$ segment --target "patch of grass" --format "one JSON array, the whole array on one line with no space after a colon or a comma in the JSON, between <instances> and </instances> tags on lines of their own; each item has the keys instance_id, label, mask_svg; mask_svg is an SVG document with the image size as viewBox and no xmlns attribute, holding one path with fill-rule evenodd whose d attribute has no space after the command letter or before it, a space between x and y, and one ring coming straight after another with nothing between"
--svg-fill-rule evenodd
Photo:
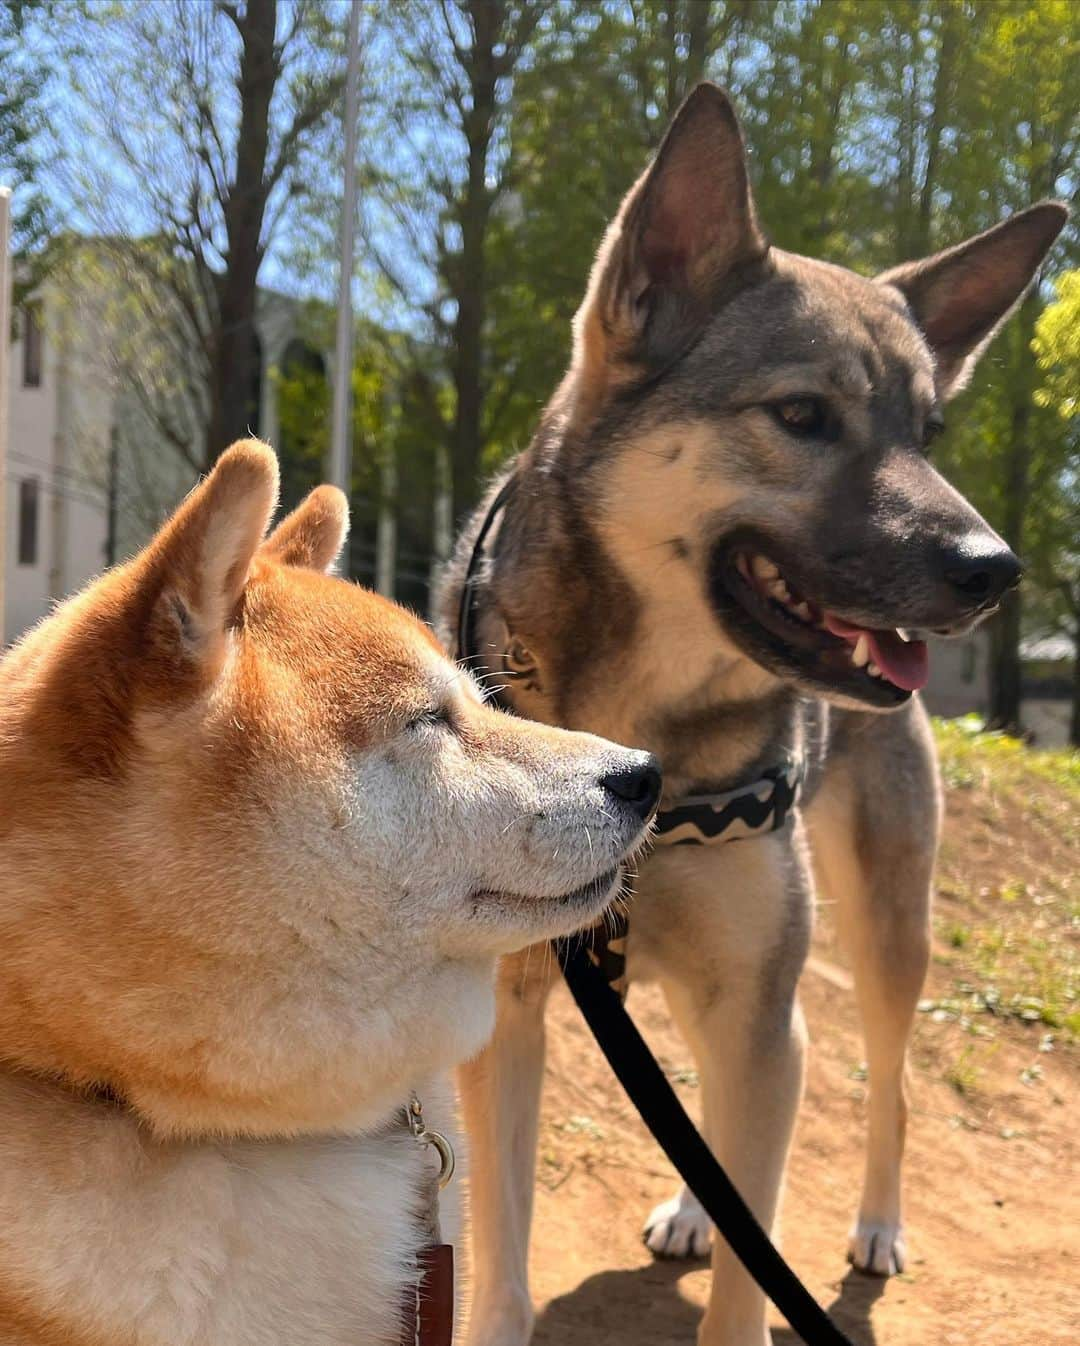
<instances>
[{"instance_id":1,"label":"patch of grass","mask_svg":"<svg viewBox=\"0 0 1080 1346\"><path fill-rule=\"evenodd\" d=\"M1019 740L983 731L977 717L934 723L946 789L971 793L950 812L960 827L948 832L939 859L937 890L942 902L936 922L937 948L934 961L950 970L952 988L920 1007L939 1021L957 1022L969 1032L985 1037L990 1020L1008 1020L1051 1028L1062 1045L1080 1041L1080 893L1075 856L1080 837L1080 752L1033 750Z\"/></svg>"},{"instance_id":2,"label":"patch of grass","mask_svg":"<svg viewBox=\"0 0 1080 1346\"><path fill-rule=\"evenodd\" d=\"M989 787L1046 781L1068 792L1080 805L1080 752L1071 749L1049 750L1034 750L1020 740L1001 733L983 730L981 717L970 715L951 720L935 719L934 726L945 784L948 788L969 789L981 784Z\"/></svg>"},{"instance_id":3,"label":"patch of grass","mask_svg":"<svg viewBox=\"0 0 1080 1346\"><path fill-rule=\"evenodd\" d=\"M973 1095L977 1090L981 1072L974 1059L974 1049L970 1046L966 1046L959 1055L943 1072L944 1079L960 1094L966 1097Z\"/></svg>"},{"instance_id":4,"label":"patch of grass","mask_svg":"<svg viewBox=\"0 0 1080 1346\"><path fill-rule=\"evenodd\" d=\"M953 949L964 949L970 941L971 935L970 928L958 922L948 924L943 932L943 936L947 944Z\"/></svg>"},{"instance_id":5,"label":"patch of grass","mask_svg":"<svg viewBox=\"0 0 1080 1346\"><path fill-rule=\"evenodd\" d=\"M997 924L967 926L948 922L939 932L953 954L942 960L951 966L955 976L952 996L921 1002L920 1009L939 1020L956 1020L965 1026L973 1015L986 1015L1046 1026L1060 1031L1067 1040L1080 1040L1080 971L1076 951L1054 937L1043 937Z\"/></svg>"}]
</instances>

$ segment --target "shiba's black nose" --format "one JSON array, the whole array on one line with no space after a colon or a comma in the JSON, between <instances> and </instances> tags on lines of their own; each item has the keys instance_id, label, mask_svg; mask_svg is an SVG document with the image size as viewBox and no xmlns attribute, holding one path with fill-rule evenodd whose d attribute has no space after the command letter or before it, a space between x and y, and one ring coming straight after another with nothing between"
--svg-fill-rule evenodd
<instances>
[{"instance_id":1,"label":"shiba's black nose","mask_svg":"<svg viewBox=\"0 0 1080 1346\"><path fill-rule=\"evenodd\" d=\"M633 764L624 766L610 772L601 779L602 786L628 806L644 821L649 820L655 812L660 798L662 786L662 776L658 760L652 754L640 753Z\"/></svg>"},{"instance_id":2,"label":"shiba's black nose","mask_svg":"<svg viewBox=\"0 0 1080 1346\"><path fill-rule=\"evenodd\" d=\"M963 598L982 607L996 604L1007 591L1019 583L1022 572L1021 562L1007 546L990 551L972 552L957 551L945 559L944 577Z\"/></svg>"}]
</instances>

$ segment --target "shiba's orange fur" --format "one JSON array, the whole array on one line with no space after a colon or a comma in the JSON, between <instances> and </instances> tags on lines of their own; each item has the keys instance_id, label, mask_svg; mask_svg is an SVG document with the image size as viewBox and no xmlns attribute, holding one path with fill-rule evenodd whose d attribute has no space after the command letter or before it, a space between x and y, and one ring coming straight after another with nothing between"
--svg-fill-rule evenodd
<instances>
[{"instance_id":1,"label":"shiba's orange fur","mask_svg":"<svg viewBox=\"0 0 1080 1346\"><path fill-rule=\"evenodd\" d=\"M294 1346L392 1342L430 1165L395 1120L411 1089L422 1091L434 1124L452 1126L441 1072L479 1047L491 1025L493 962L500 952L594 919L610 892L592 889L642 835L641 819L614 815L602 777L640 757L593 738L530 725L489 708L419 620L382 598L327 575L348 526L343 496L321 487L264 541L277 493L276 459L264 444L236 444L145 550L60 608L0 663L0 1339L12 1346Z\"/></svg>"}]
</instances>

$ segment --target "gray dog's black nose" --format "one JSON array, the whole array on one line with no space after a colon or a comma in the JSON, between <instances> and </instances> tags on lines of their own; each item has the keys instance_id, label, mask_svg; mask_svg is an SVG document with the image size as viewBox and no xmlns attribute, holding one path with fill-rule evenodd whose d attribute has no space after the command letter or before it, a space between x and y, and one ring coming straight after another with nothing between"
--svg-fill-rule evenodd
<instances>
[{"instance_id":1,"label":"gray dog's black nose","mask_svg":"<svg viewBox=\"0 0 1080 1346\"><path fill-rule=\"evenodd\" d=\"M650 819L656 810L661 795L662 777L658 759L651 754L641 753L634 764L621 767L610 772L602 778L601 785L622 802L626 804L644 821Z\"/></svg>"},{"instance_id":2,"label":"gray dog's black nose","mask_svg":"<svg viewBox=\"0 0 1080 1346\"><path fill-rule=\"evenodd\" d=\"M967 600L980 606L988 606L999 601L1005 593L1019 583L1022 572L1021 562L1010 549L1003 547L995 551L972 554L956 553L947 559L944 571L945 579Z\"/></svg>"}]
</instances>

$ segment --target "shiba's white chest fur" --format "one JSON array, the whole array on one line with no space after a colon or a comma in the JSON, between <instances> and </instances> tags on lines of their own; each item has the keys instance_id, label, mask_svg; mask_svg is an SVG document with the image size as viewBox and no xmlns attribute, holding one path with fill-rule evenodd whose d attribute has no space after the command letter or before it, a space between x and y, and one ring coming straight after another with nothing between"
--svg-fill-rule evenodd
<instances>
[{"instance_id":1,"label":"shiba's white chest fur","mask_svg":"<svg viewBox=\"0 0 1080 1346\"><path fill-rule=\"evenodd\" d=\"M92 1346L334 1346L397 1346L403 1291L423 1233L421 1212L435 1161L400 1125L370 1136L184 1143L155 1141L123 1108L89 1102L52 1086L10 1077L0 1084L0 1247L5 1279L0 1291L0 1338L8 1346L44 1340ZM430 1086L424 1111L441 1130L451 1125L446 1090ZM442 1202L443 1234L456 1237L456 1209Z\"/></svg>"}]
</instances>

